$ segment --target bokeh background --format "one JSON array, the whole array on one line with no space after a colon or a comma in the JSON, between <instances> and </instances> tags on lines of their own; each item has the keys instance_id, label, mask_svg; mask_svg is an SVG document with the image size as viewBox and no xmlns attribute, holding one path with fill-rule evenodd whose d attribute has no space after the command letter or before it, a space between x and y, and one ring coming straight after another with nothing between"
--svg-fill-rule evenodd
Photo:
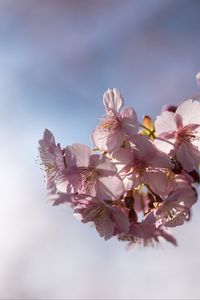
<instances>
[{"instance_id":1,"label":"bokeh background","mask_svg":"<svg viewBox=\"0 0 200 300\"><path fill-rule=\"evenodd\" d=\"M50 129L63 146L76 142L84 143L91 146L90 133L103 113L102 95L107 88L119 87L128 105L133 106L141 119L144 113L155 117L160 111L162 105L168 103L177 103L200 92L195 80L195 75L200 69L200 1L196 0L75 0L68 1L52 0L45 1L41 0L0 0L0 170L0 299L7 299L137 299L200 299L200 279L200 207L197 203L194 208L192 221L184 226L173 231L178 239L179 247L164 243L155 248L137 248L127 251L125 245L113 239L106 242L99 237L90 225L83 225L73 218L71 211L65 207L52 207L47 203L43 174L36 162L38 141L41 137L45 128Z\"/></svg>"}]
</instances>

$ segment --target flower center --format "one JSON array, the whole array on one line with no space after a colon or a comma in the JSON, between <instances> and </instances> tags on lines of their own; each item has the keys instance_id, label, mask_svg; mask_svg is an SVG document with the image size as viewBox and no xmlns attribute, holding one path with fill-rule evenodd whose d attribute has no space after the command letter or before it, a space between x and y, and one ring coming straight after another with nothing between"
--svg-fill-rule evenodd
<instances>
[{"instance_id":1,"label":"flower center","mask_svg":"<svg viewBox=\"0 0 200 300\"><path fill-rule=\"evenodd\" d=\"M96 175L95 169L89 169L88 171L84 176L83 180L86 182L92 181L95 177L95 173Z\"/></svg>"},{"instance_id":2,"label":"flower center","mask_svg":"<svg viewBox=\"0 0 200 300\"><path fill-rule=\"evenodd\" d=\"M182 128L176 133L176 140L179 147L182 143L189 143L193 142L200 139L199 138L197 131L195 129L188 127L190 126L186 126Z\"/></svg>"},{"instance_id":3,"label":"flower center","mask_svg":"<svg viewBox=\"0 0 200 300\"><path fill-rule=\"evenodd\" d=\"M94 184L95 184L95 179L96 173L95 169L85 169L81 170L79 169L81 177L80 184L79 192L86 193L90 193L92 189Z\"/></svg>"},{"instance_id":4,"label":"flower center","mask_svg":"<svg viewBox=\"0 0 200 300\"><path fill-rule=\"evenodd\" d=\"M99 126L100 131L106 136L107 135L115 133L117 129L118 130L119 129L121 125L119 120L114 116L109 116L102 120L102 121Z\"/></svg>"},{"instance_id":5,"label":"flower center","mask_svg":"<svg viewBox=\"0 0 200 300\"><path fill-rule=\"evenodd\" d=\"M44 162L44 169L46 173L47 177L50 177L53 171L54 167L52 164L46 162L45 164Z\"/></svg>"},{"instance_id":6,"label":"flower center","mask_svg":"<svg viewBox=\"0 0 200 300\"><path fill-rule=\"evenodd\" d=\"M134 172L140 175L141 176L143 175L147 167L147 163L143 161L141 161L137 159L135 159L133 167L134 168Z\"/></svg>"}]
</instances>

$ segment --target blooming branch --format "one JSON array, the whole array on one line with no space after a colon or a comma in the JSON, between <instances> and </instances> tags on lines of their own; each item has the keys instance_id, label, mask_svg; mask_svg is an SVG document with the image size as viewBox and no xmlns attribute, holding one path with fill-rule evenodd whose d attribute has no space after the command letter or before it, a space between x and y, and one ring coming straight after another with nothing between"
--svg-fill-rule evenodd
<instances>
[{"instance_id":1,"label":"blooming branch","mask_svg":"<svg viewBox=\"0 0 200 300\"><path fill-rule=\"evenodd\" d=\"M103 96L103 102L105 109L105 115L92 133L92 139L95 150L90 149L87 145L74 144L63 149L60 144L56 144L53 134L46 129L43 137L39 142L39 153L46 177L48 196L53 205L68 204L73 210L74 214L79 216L83 223L93 222L99 235L106 240L115 236L121 241L126 241L130 244L152 245L159 242L161 237L176 246L176 240L166 229L182 225L191 219L191 208L197 201L198 197L196 187L200 180L199 175L200 153L200 101L192 99L187 100L177 106L169 105L164 107L154 123L148 115L144 116L143 121L140 125L135 110L125 106L123 97L117 89L108 89Z\"/></svg>"}]
</instances>

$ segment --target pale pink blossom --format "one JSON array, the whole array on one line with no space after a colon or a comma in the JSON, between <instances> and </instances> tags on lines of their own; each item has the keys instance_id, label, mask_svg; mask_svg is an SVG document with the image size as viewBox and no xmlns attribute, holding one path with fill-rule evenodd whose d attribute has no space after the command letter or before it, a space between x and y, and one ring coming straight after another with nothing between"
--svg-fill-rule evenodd
<instances>
[{"instance_id":1,"label":"pale pink blossom","mask_svg":"<svg viewBox=\"0 0 200 300\"><path fill-rule=\"evenodd\" d=\"M200 85L200 72L196 74L196 79L197 85Z\"/></svg>"},{"instance_id":2,"label":"pale pink blossom","mask_svg":"<svg viewBox=\"0 0 200 300\"><path fill-rule=\"evenodd\" d=\"M124 233L128 233L130 224L126 212L117 206L117 201L113 200L105 200L99 199L90 195L84 194L73 194L69 193L55 192L55 194L49 194L48 200L54 205L65 204L73 208L74 215L80 220L84 223L93 222L100 236L105 238L105 240L109 239L113 236L117 234Z\"/></svg>"},{"instance_id":3,"label":"pale pink blossom","mask_svg":"<svg viewBox=\"0 0 200 300\"><path fill-rule=\"evenodd\" d=\"M156 133L159 139L155 141L156 146L160 149L171 155L176 157L186 171L191 171L199 167L200 159L200 102L190 99L185 101L177 108L175 112L168 111L164 111L161 115L157 117L155 124Z\"/></svg>"},{"instance_id":4,"label":"pale pink blossom","mask_svg":"<svg viewBox=\"0 0 200 300\"><path fill-rule=\"evenodd\" d=\"M118 207L114 205L108 204L105 201L89 196L84 199L79 201L78 205L75 207L74 212L76 214L80 214L82 223L94 222L96 229L100 235L100 236L105 238L105 241L109 239L114 235L121 233L127 233L130 225L127 217L122 210Z\"/></svg>"},{"instance_id":5,"label":"pale pink blossom","mask_svg":"<svg viewBox=\"0 0 200 300\"><path fill-rule=\"evenodd\" d=\"M197 193L195 189L191 188L185 188L174 191L161 203L158 203L157 207L151 210L151 212L146 215L145 218L146 222L153 223L158 227L162 226L169 227L175 227L181 225L186 221L190 220L190 209L192 206L197 200Z\"/></svg>"},{"instance_id":6,"label":"pale pink blossom","mask_svg":"<svg viewBox=\"0 0 200 300\"><path fill-rule=\"evenodd\" d=\"M44 138L39 141L39 146L38 148L41 160L41 165L44 166L45 174L46 172L47 188L49 189L53 187L54 182L58 183L63 181L63 173L66 168L66 163L59 143L57 144L55 143L55 139L52 133L47 129L45 129L43 137Z\"/></svg>"},{"instance_id":7,"label":"pale pink blossom","mask_svg":"<svg viewBox=\"0 0 200 300\"><path fill-rule=\"evenodd\" d=\"M103 95L103 102L105 107L106 115L93 132L92 139L98 149L91 150L88 146L80 144L74 144L63 149L55 141L53 134L46 129L43 137L39 142L39 149L42 167L44 166L47 184L48 200L54 205L66 205L71 207L75 216L79 218L84 223L93 222L100 236L107 240L116 235L120 241L127 241L131 244L153 245L163 239L177 246L175 238L165 230L169 227L179 226L190 220L191 209L197 200L197 192L194 186L200 182L199 170L200 158L200 102L192 100L188 100L177 106L171 105L165 106L154 124L150 117L146 116L140 126L144 129L138 133L138 123L135 111L124 106L124 100L117 89L109 90Z\"/></svg>"},{"instance_id":8,"label":"pale pink blossom","mask_svg":"<svg viewBox=\"0 0 200 300\"><path fill-rule=\"evenodd\" d=\"M131 108L124 106L124 101L118 89L109 89L105 93L103 97L103 102L105 107L106 115L99 124L93 132L92 137L93 143L98 149L102 151L113 152L117 150L121 147L128 136L132 136L137 133L138 128L138 124L137 117L135 111Z\"/></svg>"},{"instance_id":9,"label":"pale pink blossom","mask_svg":"<svg viewBox=\"0 0 200 300\"><path fill-rule=\"evenodd\" d=\"M120 175L123 179L124 185L126 190L137 189L143 184L150 187L156 194L161 195L166 195L167 191L168 179L166 174L163 170L167 171L168 169L172 168L171 160L168 156L160 152L146 136L136 135L132 140L135 145L133 149L121 149L115 153L114 157L116 162L119 161L122 166L119 172Z\"/></svg>"},{"instance_id":10,"label":"pale pink blossom","mask_svg":"<svg viewBox=\"0 0 200 300\"><path fill-rule=\"evenodd\" d=\"M80 144L73 144L72 146L68 146L65 151L65 157L67 164L67 170L65 174L66 178L67 187L65 192L72 193L89 194L92 196L97 196L102 199L106 199L107 197L111 199L115 199L119 197L123 194L124 190L123 184L121 179L117 172L115 165L109 159L102 155L97 154L91 150L88 146Z\"/></svg>"},{"instance_id":11,"label":"pale pink blossom","mask_svg":"<svg viewBox=\"0 0 200 300\"><path fill-rule=\"evenodd\" d=\"M140 244L144 245L145 246L154 246L155 243L159 243L159 238L161 237L165 239L167 241L171 243L175 246L177 246L177 244L176 240L171 234L167 233L164 229L160 228L155 228L157 227L153 224L149 223L145 221L140 222L142 223L132 223L127 234L120 234L118 237L119 240L124 241L128 241L129 245Z\"/></svg>"},{"instance_id":12,"label":"pale pink blossom","mask_svg":"<svg viewBox=\"0 0 200 300\"><path fill-rule=\"evenodd\" d=\"M178 174L174 173L174 171L170 169L163 171L167 177L166 185L166 189L167 193L168 194L176 190L186 188L191 188L191 184L196 182L195 181L194 178L189 174L183 170L179 173Z\"/></svg>"}]
</instances>

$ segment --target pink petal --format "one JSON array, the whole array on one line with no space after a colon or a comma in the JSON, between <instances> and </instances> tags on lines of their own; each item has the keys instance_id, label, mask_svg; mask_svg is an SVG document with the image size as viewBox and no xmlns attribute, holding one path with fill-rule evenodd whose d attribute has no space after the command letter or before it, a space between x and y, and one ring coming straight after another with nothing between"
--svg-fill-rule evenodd
<instances>
[{"instance_id":1,"label":"pink petal","mask_svg":"<svg viewBox=\"0 0 200 300\"><path fill-rule=\"evenodd\" d=\"M140 135L136 135L130 139L132 143L133 142L135 146L135 147L133 150L134 154L137 158L138 160L145 161L150 161L148 160L156 156L157 150L153 143L149 140L147 136Z\"/></svg>"},{"instance_id":2,"label":"pink petal","mask_svg":"<svg viewBox=\"0 0 200 300\"><path fill-rule=\"evenodd\" d=\"M195 77L197 84L198 85L200 86L200 72L198 72Z\"/></svg>"},{"instance_id":3,"label":"pink petal","mask_svg":"<svg viewBox=\"0 0 200 300\"><path fill-rule=\"evenodd\" d=\"M64 162L64 158L62 154L62 150L61 149L60 144L57 144L55 151L55 160L57 165L60 171L61 170L62 170L66 168L66 166Z\"/></svg>"},{"instance_id":4,"label":"pink petal","mask_svg":"<svg viewBox=\"0 0 200 300\"><path fill-rule=\"evenodd\" d=\"M134 161L134 151L133 153L132 149L128 148L120 148L119 150L115 152L112 156L114 159L116 163L116 165L120 165L121 167L118 169L122 169L123 166L124 168L124 165L128 165L130 163Z\"/></svg>"},{"instance_id":5,"label":"pink petal","mask_svg":"<svg viewBox=\"0 0 200 300\"><path fill-rule=\"evenodd\" d=\"M40 154L40 157L42 161L42 165L44 165L47 181L47 189L51 189L55 182L58 183L62 182L64 180L63 173L63 172L66 168L60 145L60 144L55 145L55 141L54 137L51 132L47 129L44 132L43 139L39 141L39 145L38 149Z\"/></svg>"},{"instance_id":6,"label":"pink petal","mask_svg":"<svg viewBox=\"0 0 200 300\"><path fill-rule=\"evenodd\" d=\"M45 129L43 136L43 140L47 145L50 144L54 144L55 146L55 139L52 133L47 129Z\"/></svg>"},{"instance_id":7,"label":"pink petal","mask_svg":"<svg viewBox=\"0 0 200 300\"><path fill-rule=\"evenodd\" d=\"M200 124L200 105L199 101L195 101L191 99L185 101L179 106L178 107L175 113L180 115L182 119L183 125L184 126L191 123L194 124Z\"/></svg>"},{"instance_id":8,"label":"pink petal","mask_svg":"<svg viewBox=\"0 0 200 300\"><path fill-rule=\"evenodd\" d=\"M175 227L184 224L184 222L189 220L190 216L190 210L189 210L193 204L197 201L197 194L195 190L191 188L187 189L184 188L171 193L169 197L157 208L154 210L154 214L156 218L156 226L158 227L163 225L167 227Z\"/></svg>"},{"instance_id":9,"label":"pink petal","mask_svg":"<svg viewBox=\"0 0 200 300\"><path fill-rule=\"evenodd\" d=\"M113 221L110 216L110 210L111 208L107 206L104 202L99 201L95 198L91 198L88 202L82 205L77 206L74 211L75 214L80 214L82 218L82 223L94 222L96 229L100 235L100 236L105 238L105 240L107 240L112 237L114 233L114 229L115 225Z\"/></svg>"},{"instance_id":10,"label":"pink petal","mask_svg":"<svg viewBox=\"0 0 200 300\"><path fill-rule=\"evenodd\" d=\"M175 121L177 126L177 130L178 129L184 128L183 127L182 117L177 113L175 113Z\"/></svg>"},{"instance_id":11,"label":"pink petal","mask_svg":"<svg viewBox=\"0 0 200 300\"><path fill-rule=\"evenodd\" d=\"M120 209L114 206L111 210L110 213L112 217L115 224L115 233L119 234L120 233L126 233L130 230L129 229L130 224L128 219Z\"/></svg>"},{"instance_id":12,"label":"pink petal","mask_svg":"<svg viewBox=\"0 0 200 300\"><path fill-rule=\"evenodd\" d=\"M91 196L95 196L96 194L96 181L95 177L93 180L85 180L84 177L86 178L89 172L89 170L88 169L82 170L84 169L80 170L79 168L69 168L69 169L66 174L66 179L65 181L67 190L66 188L66 192L69 193L79 193L90 194Z\"/></svg>"},{"instance_id":13,"label":"pink petal","mask_svg":"<svg viewBox=\"0 0 200 300\"><path fill-rule=\"evenodd\" d=\"M102 177L98 177L97 182L97 197L104 200L109 199L118 199L123 194L124 190L123 184L121 178L117 175L112 175L114 176Z\"/></svg>"},{"instance_id":14,"label":"pink petal","mask_svg":"<svg viewBox=\"0 0 200 300\"><path fill-rule=\"evenodd\" d=\"M108 176L115 175L117 171L115 164L106 157L101 155L100 154L98 161L97 160L94 166L95 169L98 174L98 175L103 176Z\"/></svg>"},{"instance_id":15,"label":"pink petal","mask_svg":"<svg viewBox=\"0 0 200 300\"><path fill-rule=\"evenodd\" d=\"M166 201L171 202L175 202L187 208L191 208L193 204L197 201L197 193L195 189L191 188L184 188L177 190L172 193L167 199Z\"/></svg>"},{"instance_id":16,"label":"pink petal","mask_svg":"<svg viewBox=\"0 0 200 300\"><path fill-rule=\"evenodd\" d=\"M167 232L163 230L161 230L161 235L165 240L169 242L175 246L177 246L178 245L176 240L172 235Z\"/></svg>"},{"instance_id":17,"label":"pink petal","mask_svg":"<svg viewBox=\"0 0 200 300\"><path fill-rule=\"evenodd\" d=\"M122 126L125 131L127 135L131 136L136 134L138 129L138 122L136 112L131 108L125 107L121 114L121 122Z\"/></svg>"},{"instance_id":18,"label":"pink petal","mask_svg":"<svg viewBox=\"0 0 200 300\"><path fill-rule=\"evenodd\" d=\"M158 136L163 133L166 132L170 132L175 131L177 130L177 126L175 120L175 114L173 112L165 111L161 114L161 115L157 117L155 123L155 127L156 135Z\"/></svg>"},{"instance_id":19,"label":"pink petal","mask_svg":"<svg viewBox=\"0 0 200 300\"><path fill-rule=\"evenodd\" d=\"M169 184L167 176L164 173L157 169L153 169L151 170L147 170L146 175L146 179L145 183L149 185L152 190L158 195L162 196L166 196L168 193L168 184Z\"/></svg>"},{"instance_id":20,"label":"pink petal","mask_svg":"<svg viewBox=\"0 0 200 300\"><path fill-rule=\"evenodd\" d=\"M89 163L89 160L90 156L92 153L91 149L87 146L82 144L74 144L71 146L66 147L65 154L65 156L68 168L69 167L74 167L72 166L81 167L88 167Z\"/></svg>"},{"instance_id":21,"label":"pink petal","mask_svg":"<svg viewBox=\"0 0 200 300\"><path fill-rule=\"evenodd\" d=\"M124 105L124 100L122 96L121 95L119 90L114 88L113 90L109 89L104 93L103 97L103 101L105 108L107 114L111 110L115 112L120 112L120 111Z\"/></svg>"},{"instance_id":22,"label":"pink petal","mask_svg":"<svg viewBox=\"0 0 200 300\"><path fill-rule=\"evenodd\" d=\"M125 133L123 129L119 129L116 133L111 136L108 137L107 142L107 151L110 153L114 152L118 150L119 150L123 143L125 139Z\"/></svg>"},{"instance_id":23,"label":"pink petal","mask_svg":"<svg viewBox=\"0 0 200 300\"><path fill-rule=\"evenodd\" d=\"M105 151L111 153L118 150L122 145L125 139L125 134L123 130L119 128L112 132L106 134L97 127L93 132L92 136L92 140L95 146L102 151Z\"/></svg>"},{"instance_id":24,"label":"pink petal","mask_svg":"<svg viewBox=\"0 0 200 300\"><path fill-rule=\"evenodd\" d=\"M185 170L189 172L199 167L200 159L200 153L197 147L193 146L192 144L186 143L182 143L180 147L176 150L176 155L178 160L181 164L184 169Z\"/></svg>"},{"instance_id":25,"label":"pink petal","mask_svg":"<svg viewBox=\"0 0 200 300\"><path fill-rule=\"evenodd\" d=\"M92 135L92 141L93 143L99 150L104 151L108 151L107 141L108 139L108 134L105 134L105 133L99 126L93 130Z\"/></svg>"},{"instance_id":26,"label":"pink petal","mask_svg":"<svg viewBox=\"0 0 200 300\"><path fill-rule=\"evenodd\" d=\"M166 201L164 203L155 210L156 223L156 227L164 226L167 227L174 227L178 226L183 225L185 221L187 221L190 215L189 209L185 208L185 207L172 202Z\"/></svg>"},{"instance_id":27,"label":"pink petal","mask_svg":"<svg viewBox=\"0 0 200 300\"><path fill-rule=\"evenodd\" d=\"M42 138L39 142L39 146L40 144L39 150L42 151L43 154L50 155L48 156L54 155L56 146L55 141L55 139L52 133L47 129L45 129L43 136L43 140Z\"/></svg>"},{"instance_id":28,"label":"pink petal","mask_svg":"<svg viewBox=\"0 0 200 300\"><path fill-rule=\"evenodd\" d=\"M169 156L164 154L165 153L161 153L157 152L157 156L154 156L156 157L150 159L149 162L149 166L153 168L167 168L172 169L173 167L173 163L172 165L171 160Z\"/></svg>"},{"instance_id":29,"label":"pink petal","mask_svg":"<svg viewBox=\"0 0 200 300\"><path fill-rule=\"evenodd\" d=\"M197 139L196 139L191 143L195 146L198 147L199 152L200 150L200 125L197 129L196 127L195 133L197 137Z\"/></svg>"},{"instance_id":30,"label":"pink petal","mask_svg":"<svg viewBox=\"0 0 200 300\"><path fill-rule=\"evenodd\" d=\"M101 218L98 223L95 223L96 227L96 229L99 233L102 238L103 236L105 240L107 240L111 238L113 236L114 232L114 224L110 218L109 215L105 214L101 217Z\"/></svg>"},{"instance_id":31,"label":"pink petal","mask_svg":"<svg viewBox=\"0 0 200 300\"><path fill-rule=\"evenodd\" d=\"M167 154L169 154L172 149L173 151L174 146L166 141L162 141L157 139L156 138L153 142L156 148L161 151ZM173 143L175 142L174 138L173 140L169 140L169 142Z\"/></svg>"}]
</instances>

